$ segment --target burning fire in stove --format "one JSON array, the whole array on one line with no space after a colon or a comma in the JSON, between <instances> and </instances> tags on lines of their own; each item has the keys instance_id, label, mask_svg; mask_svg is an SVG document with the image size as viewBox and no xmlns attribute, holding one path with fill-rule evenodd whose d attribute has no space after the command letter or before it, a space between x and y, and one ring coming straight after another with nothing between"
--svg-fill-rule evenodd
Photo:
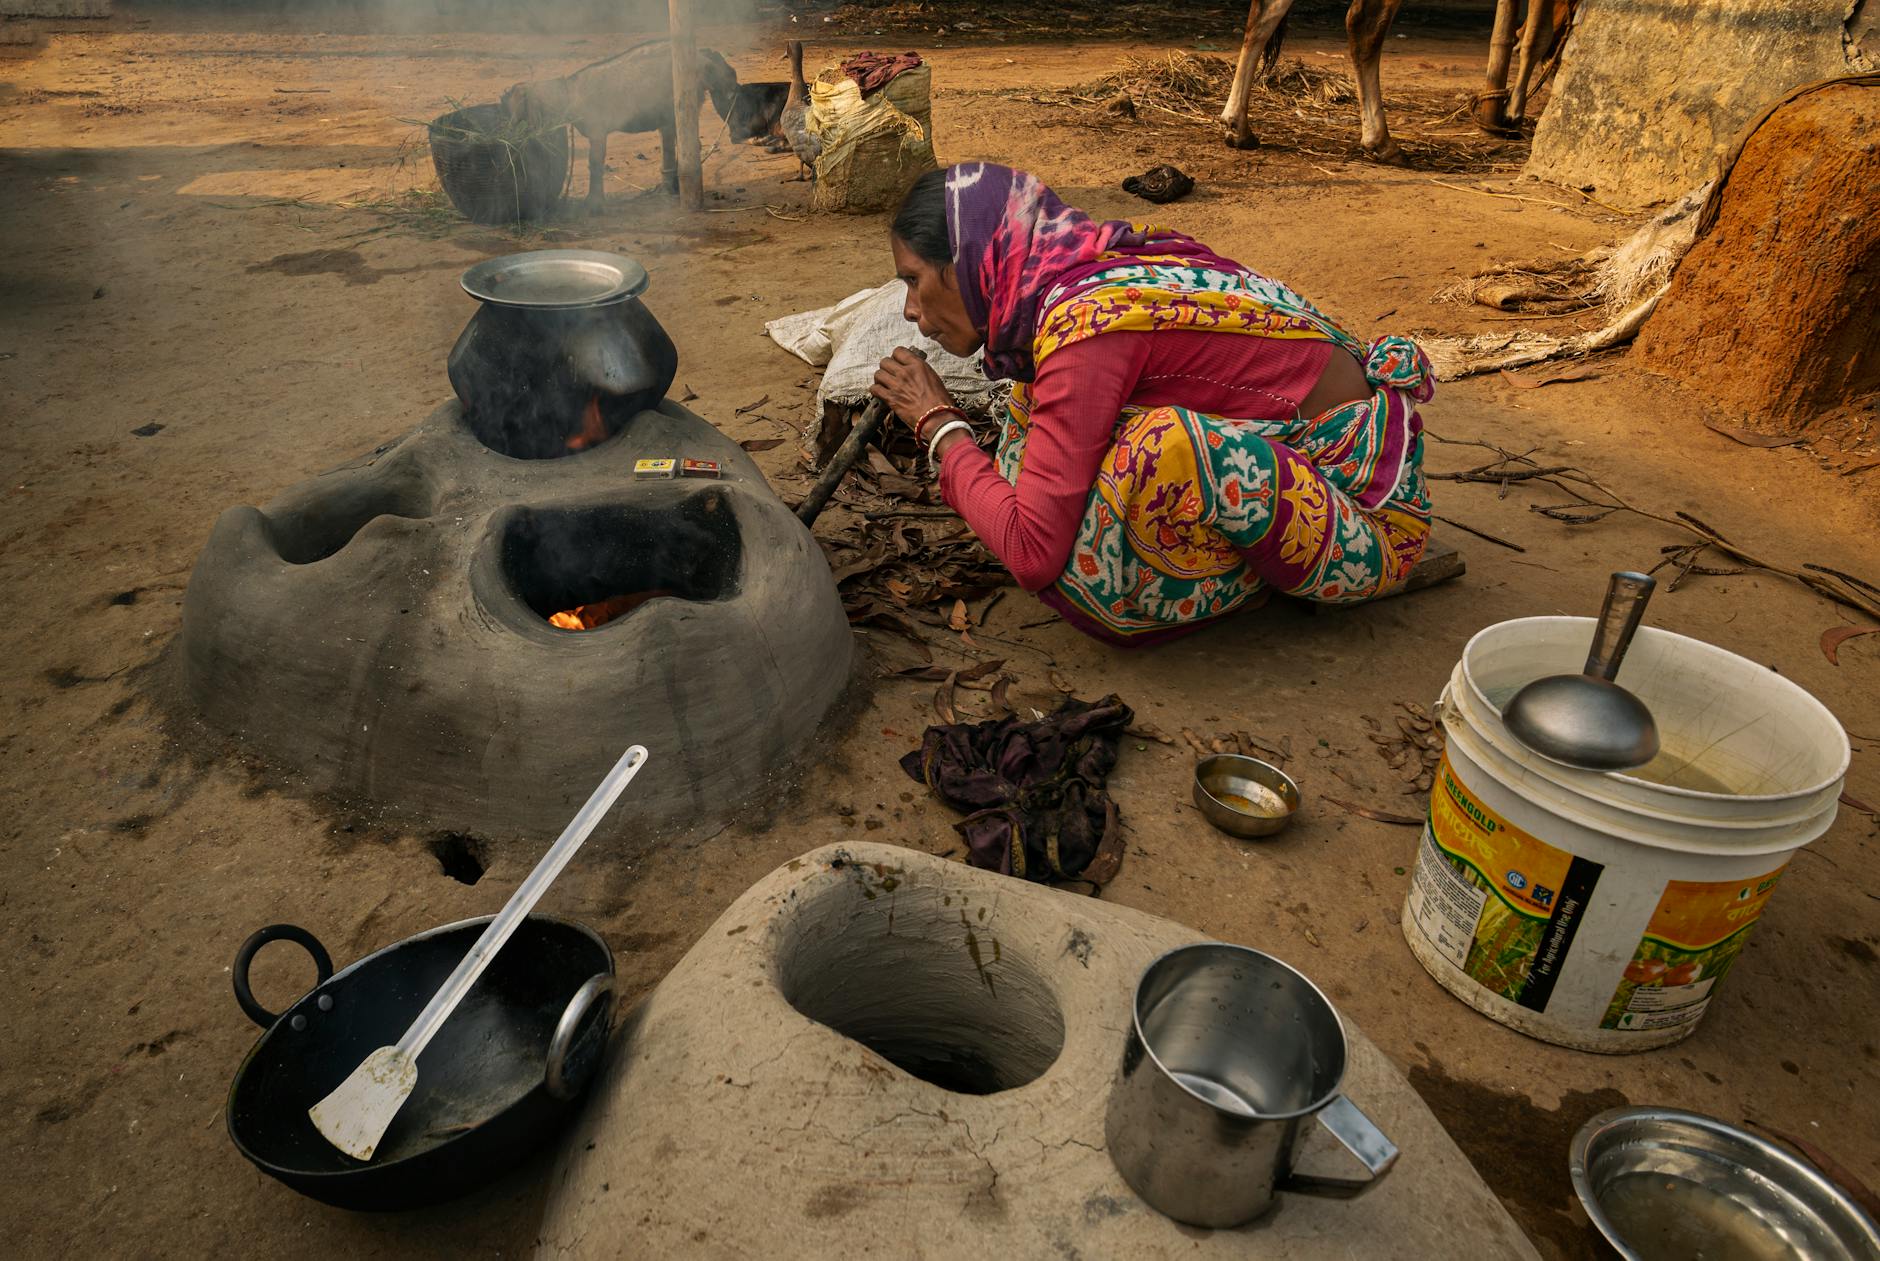
<instances>
[{"instance_id":1,"label":"burning fire in stove","mask_svg":"<svg viewBox=\"0 0 1880 1261\"><path fill-rule=\"evenodd\" d=\"M613 596L600 601L580 605L549 615L548 622L561 629L578 631L592 629L623 616L651 599L675 594L671 591L661 589Z\"/></svg>"},{"instance_id":2,"label":"burning fire in stove","mask_svg":"<svg viewBox=\"0 0 1880 1261\"><path fill-rule=\"evenodd\" d=\"M601 410L599 394L594 394L590 399L583 412L581 430L566 440L566 448L571 451L581 451L598 444L609 437Z\"/></svg>"}]
</instances>

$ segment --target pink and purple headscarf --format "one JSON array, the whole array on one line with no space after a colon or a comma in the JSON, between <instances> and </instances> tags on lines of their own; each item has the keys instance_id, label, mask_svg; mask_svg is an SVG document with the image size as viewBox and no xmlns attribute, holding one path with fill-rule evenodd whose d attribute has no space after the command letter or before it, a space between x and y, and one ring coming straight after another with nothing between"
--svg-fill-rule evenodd
<instances>
[{"instance_id":1,"label":"pink and purple headscarf","mask_svg":"<svg viewBox=\"0 0 1880 1261\"><path fill-rule=\"evenodd\" d=\"M1237 272L1242 268L1181 233L1117 220L1100 222L1061 201L1046 185L1028 173L990 163L965 163L947 169L946 212L954 264L964 304L973 325L986 331L985 362L989 377L1030 382L1035 374L1032 346L1044 299L1059 290L1058 301L1074 296L1077 284L1117 264L1114 255L1177 257L1190 263Z\"/></svg>"}]
</instances>

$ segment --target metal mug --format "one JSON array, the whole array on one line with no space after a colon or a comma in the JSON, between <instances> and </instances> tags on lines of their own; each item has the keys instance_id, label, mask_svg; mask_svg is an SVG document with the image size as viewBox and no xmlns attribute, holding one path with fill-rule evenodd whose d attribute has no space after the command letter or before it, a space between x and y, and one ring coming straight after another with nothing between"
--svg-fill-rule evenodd
<instances>
[{"instance_id":1,"label":"metal mug","mask_svg":"<svg viewBox=\"0 0 1880 1261\"><path fill-rule=\"evenodd\" d=\"M1150 964L1137 984L1131 1029L1108 1103L1106 1133L1111 1159L1130 1186L1152 1207L1178 1221L1211 1229L1239 1226L1265 1213L1279 1190L1348 1198L1366 1191L1387 1173L1399 1155L1393 1143L1339 1091L1347 1060L1347 1042L1337 1013L1319 990L1297 970L1257 950L1221 943L1202 943L1173 949ZM1348 1179L1301 1174L1291 1167L1300 1129L1316 1118L1369 1170L1366 1178Z\"/></svg>"}]
</instances>

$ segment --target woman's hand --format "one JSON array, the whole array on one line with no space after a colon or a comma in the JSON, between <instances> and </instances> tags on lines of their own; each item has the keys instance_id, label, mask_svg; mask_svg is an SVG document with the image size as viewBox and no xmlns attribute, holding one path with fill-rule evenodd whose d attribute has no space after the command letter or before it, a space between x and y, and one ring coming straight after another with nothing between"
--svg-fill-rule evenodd
<instances>
[{"instance_id":1,"label":"woman's hand","mask_svg":"<svg viewBox=\"0 0 1880 1261\"><path fill-rule=\"evenodd\" d=\"M887 402L897 416L910 427L923 415L935 408L954 406L951 398L939 376L925 359L907 347L899 347L880 363L869 393Z\"/></svg>"}]
</instances>

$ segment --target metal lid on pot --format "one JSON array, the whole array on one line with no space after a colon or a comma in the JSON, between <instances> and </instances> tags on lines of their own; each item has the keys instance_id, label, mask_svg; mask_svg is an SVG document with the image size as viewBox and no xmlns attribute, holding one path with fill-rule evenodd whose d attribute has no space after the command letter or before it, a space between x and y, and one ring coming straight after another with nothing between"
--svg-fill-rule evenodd
<instances>
[{"instance_id":1,"label":"metal lid on pot","mask_svg":"<svg viewBox=\"0 0 1880 1261\"><path fill-rule=\"evenodd\" d=\"M495 257L473 265L460 277L464 291L479 301L506 307L542 310L566 310L624 302L644 291L650 281L645 267L629 257L600 251L559 249L526 252Z\"/></svg>"}]
</instances>

